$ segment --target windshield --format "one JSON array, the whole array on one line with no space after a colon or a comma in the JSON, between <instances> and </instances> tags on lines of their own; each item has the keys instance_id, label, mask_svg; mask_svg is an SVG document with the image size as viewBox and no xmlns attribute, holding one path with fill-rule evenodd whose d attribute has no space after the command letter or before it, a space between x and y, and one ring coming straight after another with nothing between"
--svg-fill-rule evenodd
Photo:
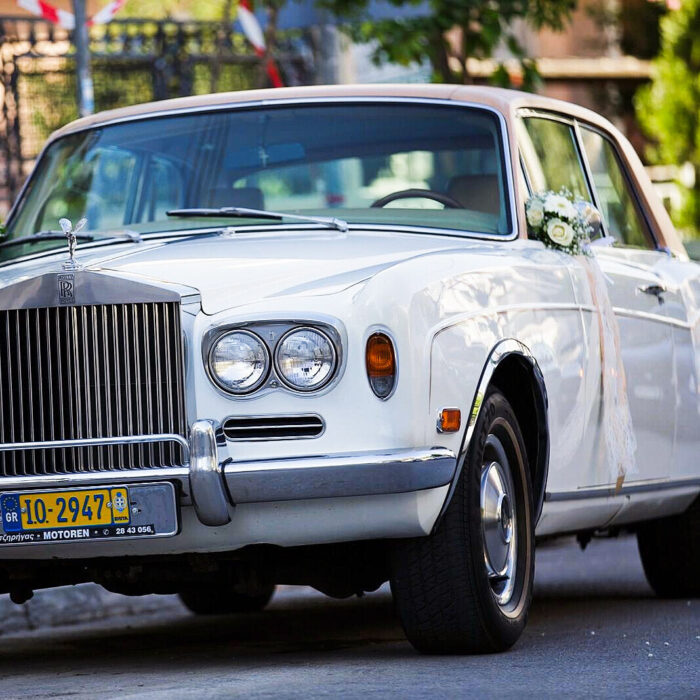
<instances>
[{"instance_id":1,"label":"windshield","mask_svg":"<svg viewBox=\"0 0 700 700\"><path fill-rule=\"evenodd\" d=\"M413 103L334 103L250 108L166 116L116 124L64 136L47 149L6 232L10 239L59 228L58 219L87 217L86 232L102 234L128 230L143 233L218 225L213 218L169 218L169 210L199 207L239 207L338 217L351 223L447 228L487 234L505 234L511 231L499 121L493 114L483 109ZM2 252L2 257L15 256L66 244L48 239L37 244L12 247ZM262 222L248 217L234 221L236 226ZM231 219L221 218L222 225L232 225Z\"/></svg>"}]
</instances>

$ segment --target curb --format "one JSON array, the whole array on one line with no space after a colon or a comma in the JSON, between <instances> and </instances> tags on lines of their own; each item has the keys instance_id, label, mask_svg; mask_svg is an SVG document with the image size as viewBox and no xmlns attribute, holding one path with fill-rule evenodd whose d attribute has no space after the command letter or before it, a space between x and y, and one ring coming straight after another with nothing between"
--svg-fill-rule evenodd
<instances>
[{"instance_id":1,"label":"curb","mask_svg":"<svg viewBox=\"0 0 700 700\"><path fill-rule=\"evenodd\" d=\"M121 616L139 616L157 613L172 613L173 617L184 614L186 610L176 595L150 595L134 597L121 595L109 592L98 585L90 583L36 591L34 597L26 603L19 605L14 604L7 595L0 595L0 636L16 633L68 625L73 625Z\"/></svg>"}]
</instances>

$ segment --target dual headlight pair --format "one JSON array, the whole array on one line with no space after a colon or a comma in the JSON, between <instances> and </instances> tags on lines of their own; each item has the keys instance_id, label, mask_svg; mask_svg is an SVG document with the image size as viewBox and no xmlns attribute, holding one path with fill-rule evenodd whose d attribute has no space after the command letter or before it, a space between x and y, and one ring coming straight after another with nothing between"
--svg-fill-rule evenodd
<instances>
[{"instance_id":1,"label":"dual headlight pair","mask_svg":"<svg viewBox=\"0 0 700 700\"><path fill-rule=\"evenodd\" d=\"M337 368L338 354L332 341L323 331L310 327L297 327L286 332L277 342L272 353L260 336L248 329L237 329L223 334L213 344L209 353L209 367L212 377L221 388L233 394L248 394L261 387L266 381L274 365L274 372L288 388L302 392L319 390L332 379Z\"/></svg>"}]
</instances>

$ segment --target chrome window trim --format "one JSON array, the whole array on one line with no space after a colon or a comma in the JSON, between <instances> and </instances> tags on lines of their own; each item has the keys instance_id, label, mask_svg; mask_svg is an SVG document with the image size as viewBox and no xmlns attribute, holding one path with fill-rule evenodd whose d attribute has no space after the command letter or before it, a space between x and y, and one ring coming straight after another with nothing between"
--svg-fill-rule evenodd
<instances>
[{"instance_id":1,"label":"chrome window trim","mask_svg":"<svg viewBox=\"0 0 700 700\"><path fill-rule=\"evenodd\" d=\"M214 325L205 331L202 337L202 358L206 374L217 393L230 400L242 401L260 398L272 392L282 390L299 397L318 397L324 395L337 385L344 373L347 357L346 351L347 335L343 326L338 320L324 315L313 317L291 319L259 318ZM212 348L220 336L228 332L241 329L253 332L264 341L272 359L270 369L265 381L257 389L245 394L236 394L223 390L213 378L208 359ZM276 351L280 340L292 330L307 328L321 331L328 336L334 349L336 358L336 366L330 379L318 389L308 390L298 390L289 385L279 376L275 359ZM271 340L263 330L265 326L279 328Z\"/></svg>"},{"instance_id":2,"label":"chrome window trim","mask_svg":"<svg viewBox=\"0 0 700 700\"><path fill-rule=\"evenodd\" d=\"M481 239L505 241L516 240L519 236L519 220L517 204L515 197L515 180L513 171L512 154L507 120L502 112L488 105L446 98L433 98L401 96L326 96L322 97L290 98L257 100L191 107L181 107L150 114L129 115L85 126L70 130L58 137L50 136L36 159L36 163L40 162L48 148L59 139L74 134L119 124L192 114L226 111L241 109L258 109L262 107L279 107L299 105L340 104L348 103L357 104L369 103L388 104L421 104L473 109L485 111L496 116L500 127L502 155L505 168L505 182L511 222L511 231L503 234L476 233L465 235L464 230L456 229L406 226L398 228L408 232L431 233ZM36 167L32 172L23 185L6 218L6 225L11 225L17 209L24 198L33 179ZM381 227L374 230L399 230L390 224L385 229ZM13 263L26 258L19 257L9 262Z\"/></svg>"},{"instance_id":3,"label":"chrome window trim","mask_svg":"<svg viewBox=\"0 0 700 700\"><path fill-rule=\"evenodd\" d=\"M537 108L523 107L516 111L517 116L523 118L529 117L542 118L568 124L573 128L576 145L586 181L594 204L598 210L602 212L596 186L593 179L589 161L584 147L581 132L582 127L596 133L609 142L612 147L624 178L631 192L636 208L642 219L652 246L641 248L634 246L625 246L639 250L648 250L668 253L660 244L652 224L653 220L644 204L640 199L633 182L630 178L626 164L620 153L616 139L602 128L583 119L562 113ZM607 234L607 223L603 220L603 227Z\"/></svg>"},{"instance_id":4,"label":"chrome window trim","mask_svg":"<svg viewBox=\"0 0 700 700\"><path fill-rule=\"evenodd\" d=\"M553 112L528 108L519 108L516 113L516 118L524 119L527 118L538 118L553 121L564 124L571 127L574 147L578 157L579 162L585 183L588 187L591 198L595 197L594 191L587 167L587 163L584 159L585 155L579 136L576 125L576 121L573 117ZM520 147L518 147L521 164L528 180L528 186L532 193L532 187L524 158Z\"/></svg>"},{"instance_id":5,"label":"chrome window trim","mask_svg":"<svg viewBox=\"0 0 700 700\"><path fill-rule=\"evenodd\" d=\"M609 143L613 151L615 158L631 196L638 214L642 220L645 231L643 232L647 238L647 242L652 244L644 248L622 244L623 246L640 250L661 251L661 247L651 222L650 216L638 195L636 187L631 179L625 162L621 155L615 139L601 128L583 120L576 119L574 123L579 146L586 170L586 175L590 178L589 185L595 199L595 204L602 216L602 210L599 205L597 190L588 158L585 149L581 132L582 127L596 134ZM607 226L604 220L603 224L606 230Z\"/></svg>"}]
</instances>

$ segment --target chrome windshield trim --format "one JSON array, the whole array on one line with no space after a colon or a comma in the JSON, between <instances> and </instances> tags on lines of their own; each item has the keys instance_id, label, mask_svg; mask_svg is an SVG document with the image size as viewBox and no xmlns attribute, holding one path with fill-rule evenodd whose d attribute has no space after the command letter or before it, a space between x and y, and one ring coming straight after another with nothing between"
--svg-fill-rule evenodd
<instances>
[{"instance_id":1,"label":"chrome windshield trim","mask_svg":"<svg viewBox=\"0 0 700 700\"><path fill-rule=\"evenodd\" d=\"M309 97L256 100L192 107L181 107L146 115L142 114L121 117L67 131L59 136L50 135L35 162L40 163L46 150L59 139L73 134L129 122L149 120L191 114L271 107L340 103L419 104L435 105L482 110L496 116L499 122L503 160L505 167L505 181L512 228L510 232L502 234L475 234L475 237L507 241L517 239L519 234L518 210L515 198L515 186L510 139L505 116L501 111L489 105L446 98L436 98L401 96L327 96L323 97ZM34 178L35 167L22 187L6 218L6 225L10 227L17 210ZM436 229L423 231L445 235L464 235L464 231L449 229ZM389 229L396 231L396 227L388 225ZM26 259L22 257L10 262Z\"/></svg>"}]
</instances>

